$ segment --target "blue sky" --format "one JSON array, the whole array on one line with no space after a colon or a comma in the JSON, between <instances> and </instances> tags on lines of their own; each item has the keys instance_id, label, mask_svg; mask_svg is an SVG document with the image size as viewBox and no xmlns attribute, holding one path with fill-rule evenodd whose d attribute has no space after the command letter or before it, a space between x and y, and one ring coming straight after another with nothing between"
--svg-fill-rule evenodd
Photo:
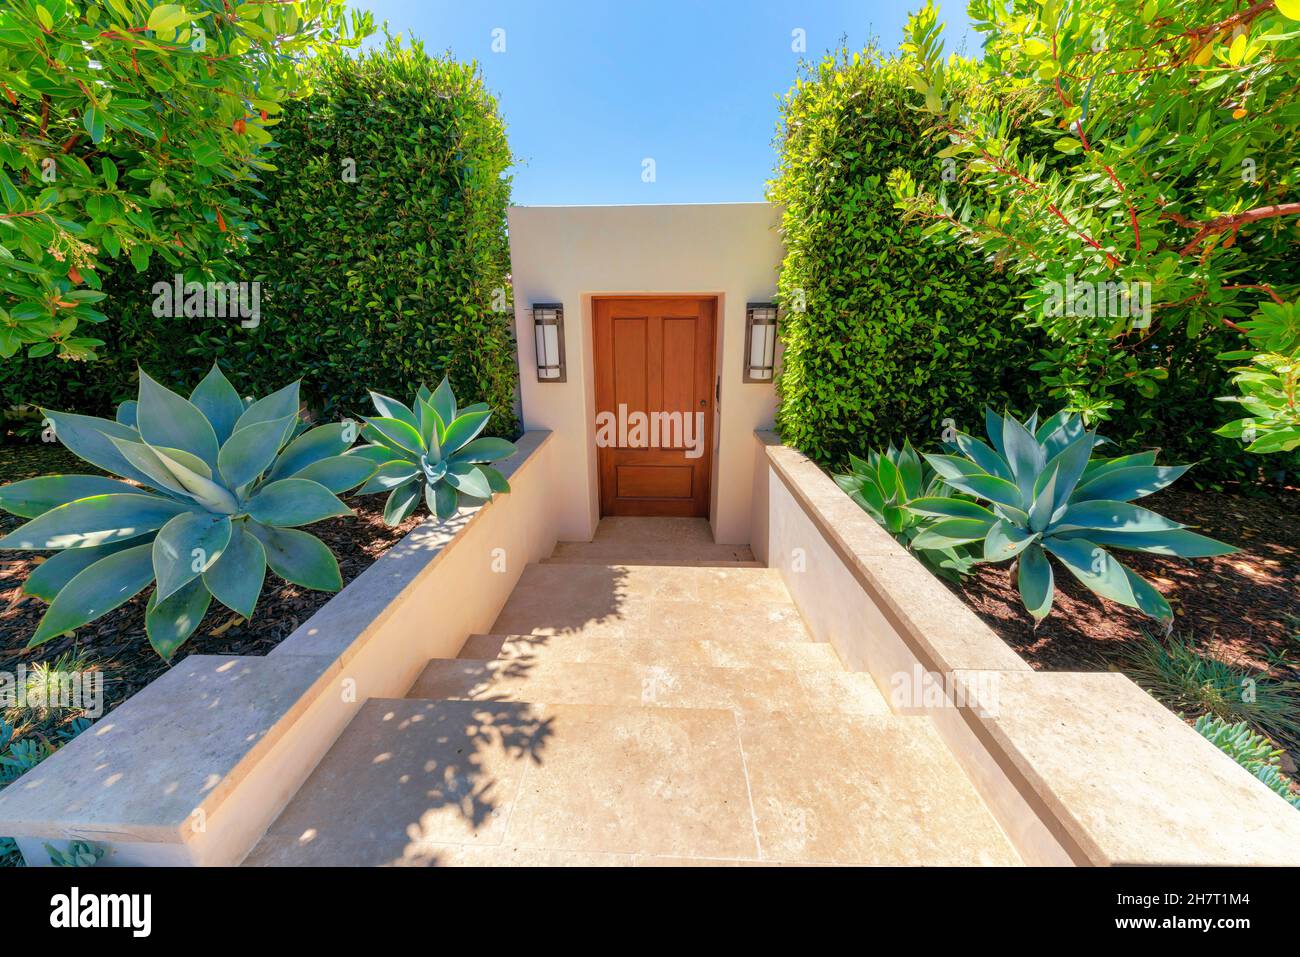
<instances>
[{"instance_id":1,"label":"blue sky","mask_svg":"<svg viewBox=\"0 0 1300 957\"><path fill-rule=\"evenodd\" d=\"M772 141L778 116L777 97L792 86L801 55L792 50L794 30L804 30L807 59L815 59L845 38L851 49L861 49L874 37L885 50L897 47L908 12L924 0L654 0L468 2L463 0L355 0L396 33L422 38L429 53L450 50L458 59L479 61L488 86L499 98L518 165L514 170L514 203L525 205L760 201L775 164ZM943 0L949 49L964 38L969 50L978 49L978 36L968 30L964 0ZM643 182L643 160L654 159L655 182Z\"/></svg>"}]
</instances>

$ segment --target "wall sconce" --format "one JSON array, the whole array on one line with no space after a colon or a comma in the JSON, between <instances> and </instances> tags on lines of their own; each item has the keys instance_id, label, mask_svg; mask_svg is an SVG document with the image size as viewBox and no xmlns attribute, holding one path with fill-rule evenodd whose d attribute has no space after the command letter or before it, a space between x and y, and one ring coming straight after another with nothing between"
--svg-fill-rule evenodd
<instances>
[{"instance_id":1,"label":"wall sconce","mask_svg":"<svg viewBox=\"0 0 1300 957\"><path fill-rule=\"evenodd\" d=\"M566 377L563 314L563 305L559 303L535 303L532 308L535 333L537 376L538 382L566 382Z\"/></svg>"},{"instance_id":2,"label":"wall sconce","mask_svg":"<svg viewBox=\"0 0 1300 957\"><path fill-rule=\"evenodd\" d=\"M774 374L778 307L773 303L748 303L746 309L746 333L745 360L743 381L747 383L772 382Z\"/></svg>"}]
</instances>

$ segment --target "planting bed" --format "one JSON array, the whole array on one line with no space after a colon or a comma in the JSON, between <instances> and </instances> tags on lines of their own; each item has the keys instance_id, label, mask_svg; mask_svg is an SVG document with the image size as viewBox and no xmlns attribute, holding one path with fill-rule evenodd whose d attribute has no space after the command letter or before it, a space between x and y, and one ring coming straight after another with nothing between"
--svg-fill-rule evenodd
<instances>
[{"instance_id":1,"label":"planting bed","mask_svg":"<svg viewBox=\"0 0 1300 957\"><path fill-rule=\"evenodd\" d=\"M14 671L19 663L51 662L68 652L105 673L105 711L121 703L170 667L151 649L144 628L144 611L148 590L114 611L77 630L72 637L60 637L30 651L25 647L48 605L21 592L22 583L44 553L0 551L0 671ZM309 590L281 580L269 570L253 618L247 622L214 600L197 632L178 652L173 663L191 654L265 655L332 597L333 593ZM307 529L327 544L339 562L344 583L351 581L390 547L425 519L423 510L395 529L382 524L383 495L345 498L357 518L342 517L313 524ZM93 468L58 445L6 445L0 452L0 485L42 474L94 472ZM0 516L0 535L9 532L24 520L3 512Z\"/></svg>"}]
</instances>

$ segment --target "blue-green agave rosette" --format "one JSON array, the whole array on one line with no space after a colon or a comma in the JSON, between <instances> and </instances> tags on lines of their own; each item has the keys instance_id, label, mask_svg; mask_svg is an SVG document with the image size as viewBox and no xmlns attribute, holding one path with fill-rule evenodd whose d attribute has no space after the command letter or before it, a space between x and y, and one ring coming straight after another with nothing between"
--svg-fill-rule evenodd
<instances>
[{"instance_id":1,"label":"blue-green agave rosette","mask_svg":"<svg viewBox=\"0 0 1300 957\"><path fill-rule=\"evenodd\" d=\"M348 455L370 461L377 469L357 494L387 493L383 519L390 525L400 524L417 508L421 498L440 522L456 514L463 497L475 501L490 500L495 492L509 492L507 479L488 464L515 454L515 446L504 438L480 437L492 414L483 402L460 409L445 377L435 392L421 386L411 406L372 391L371 397L379 416L366 418L362 436L370 443L352 450Z\"/></svg>"},{"instance_id":2,"label":"blue-green agave rosette","mask_svg":"<svg viewBox=\"0 0 1300 957\"><path fill-rule=\"evenodd\" d=\"M1035 415L1026 422L985 411L987 441L959 432L954 439L960 454L924 456L949 487L979 501L956 498L923 498L907 503L914 512L940 519L915 538L913 548L935 548L982 544L982 562L1018 559L1017 584L1025 608L1039 621L1051 611L1055 583L1049 555L1095 593L1166 622L1172 618L1171 606L1155 587L1113 556L1110 550L1125 550L1188 558L1228 554L1238 550L1131 502L1160 490L1181 477L1190 466L1157 466L1155 450L1108 459L1092 458L1093 449L1106 440L1087 430L1078 415L1062 411L1039 424Z\"/></svg>"},{"instance_id":3,"label":"blue-green agave rosette","mask_svg":"<svg viewBox=\"0 0 1300 957\"><path fill-rule=\"evenodd\" d=\"M0 549L58 550L29 576L23 591L51 603L29 644L30 648L93 621L154 584L144 616L149 639L158 654L169 660L197 627L213 598L245 618L252 616L268 565L280 578L309 588L334 591L342 586L338 563L326 545L301 527L327 518L353 514L336 496L365 482L376 469L368 460L344 455L355 439L355 423L326 424L307 430L299 418L299 382L258 400L243 400L216 365L186 399L140 371L138 399L121 404L115 420L43 410L61 444L89 463L133 483L92 475L48 475L0 487L0 508L31 520L0 540Z\"/></svg>"}]
</instances>

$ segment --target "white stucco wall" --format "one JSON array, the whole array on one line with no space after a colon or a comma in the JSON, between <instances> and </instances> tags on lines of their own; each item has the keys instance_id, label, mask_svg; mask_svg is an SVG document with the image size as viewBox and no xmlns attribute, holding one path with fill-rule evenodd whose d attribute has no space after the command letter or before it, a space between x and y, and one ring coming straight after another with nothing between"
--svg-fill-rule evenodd
<instances>
[{"instance_id":1,"label":"white stucco wall","mask_svg":"<svg viewBox=\"0 0 1300 957\"><path fill-rule=\"evenodd\" d=\"M774 385L742 382L746 302L774 300L778 269L783 253L777 208L768 203L561 207L513 207L508 211L524 429L551 429L555 446L558 529L561 540L590 540L599 516L593 375L592 298L605 295L694 294L719 297L716 373L721 383L714 410L713 488L710 519L716 541L729 544L749 544L754 460L754 429L770 428L775 406ZM562 302L565 308L567 382L537 382L531 305L538 302Z\"/></svg>"}]
</instances>

